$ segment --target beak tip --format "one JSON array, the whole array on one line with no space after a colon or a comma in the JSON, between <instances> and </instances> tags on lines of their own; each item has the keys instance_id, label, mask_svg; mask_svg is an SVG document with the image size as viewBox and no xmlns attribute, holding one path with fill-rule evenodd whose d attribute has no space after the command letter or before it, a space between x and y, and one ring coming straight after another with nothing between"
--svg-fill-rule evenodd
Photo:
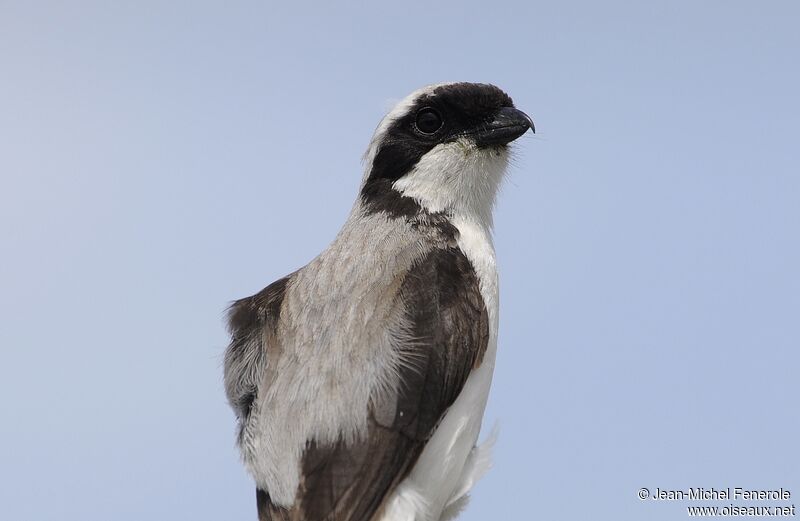
<instances>
[{"instance_id":1,"label":"beak tip","mask_svg":"<svg viewBox=\"0 0 800 521\"><path fill-rule=\"evenodd\" d=\"M527 121L532 132L533 133L535 134L536 132L534 123L531 117L525 113L522 114L524 114Z\"/></svg>"}]
</instances>

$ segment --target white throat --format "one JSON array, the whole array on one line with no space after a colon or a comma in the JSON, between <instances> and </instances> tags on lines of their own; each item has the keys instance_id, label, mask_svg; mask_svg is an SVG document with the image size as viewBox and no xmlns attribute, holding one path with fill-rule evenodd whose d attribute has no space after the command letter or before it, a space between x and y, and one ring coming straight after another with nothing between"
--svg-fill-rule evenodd
<instances>
[{"instance_id":1,"label":"white throat","mask_svg":"<svg viewBox=\"0 0 800 521\"><path fill-rule=\"evenodd\" d=\"M411 171L393 184L393 188L404 195L413 198L424 208L432 213L443 212L460 219L471 221L484 228L488 233L492 228L492 212L497 192L506 170L508 162L508 152L504 149L479 149L467 139L460 139L456 141L439 145L423 156Z\"/></svg>"}]
</instances>

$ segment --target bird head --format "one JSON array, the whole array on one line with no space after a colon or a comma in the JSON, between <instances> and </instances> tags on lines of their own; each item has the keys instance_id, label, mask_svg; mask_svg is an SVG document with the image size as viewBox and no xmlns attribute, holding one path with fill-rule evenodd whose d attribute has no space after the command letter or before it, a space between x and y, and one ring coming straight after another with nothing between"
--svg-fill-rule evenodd
<instances>
[{"instance_id":1,"label":"bird head","mask_svg":"<svg viewBox=\"0 0 800 521\"><path fill-rule=\"evenodd\" d=\"M530 117L516 108L508 95L494 85L461 82L432 85L415 91L399 103L386 115L377 128L365 157L366 168L360 195L361 204L366 212L383 211L396 216L422 208L427 211L470 215L491 223L491 212L497 190L507 167L510 143L535 127Z\"/></svg>"}]
</instances>

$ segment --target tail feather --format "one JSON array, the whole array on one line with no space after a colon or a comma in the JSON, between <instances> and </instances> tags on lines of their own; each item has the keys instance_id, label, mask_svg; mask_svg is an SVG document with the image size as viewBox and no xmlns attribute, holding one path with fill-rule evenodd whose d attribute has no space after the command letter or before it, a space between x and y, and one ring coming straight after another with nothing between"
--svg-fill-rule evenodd
<instances>
[{"instance_id":1,"label":"tail feather","mask_svg":"<svg viewBox=\"0 0 800 521\"><path fill-rule=\"evenodd\" d=\"M465 507L468 499L467 494L477 481L486 474L491 467L492 463L491 459L493 447L497 440L499 432L498 425L495 423L488 438L481 444L474 447L470 453L463 470L458 484L455 488L452 495L446 504L443 520L454 518L446 516L452 507L456 507L455 516Z\"/></svg>"}]
</instances>

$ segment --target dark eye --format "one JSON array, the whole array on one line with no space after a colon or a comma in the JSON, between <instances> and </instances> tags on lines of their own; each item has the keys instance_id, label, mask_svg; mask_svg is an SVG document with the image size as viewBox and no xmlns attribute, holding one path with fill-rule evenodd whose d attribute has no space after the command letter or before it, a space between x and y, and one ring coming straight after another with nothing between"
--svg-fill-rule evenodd
<instances>
[{"instance_id":1,"label":"dark eye","mask_svg":"<svg viewBox=\"0 0 800 521\"><path fill-rule=\"evenodd\" d=\"M420 110L417 114L415 123L418 130L424 134L433 134L442 127L443 121L439 113L435 109L427 107Z\"/></svg>"}]
</instances>

